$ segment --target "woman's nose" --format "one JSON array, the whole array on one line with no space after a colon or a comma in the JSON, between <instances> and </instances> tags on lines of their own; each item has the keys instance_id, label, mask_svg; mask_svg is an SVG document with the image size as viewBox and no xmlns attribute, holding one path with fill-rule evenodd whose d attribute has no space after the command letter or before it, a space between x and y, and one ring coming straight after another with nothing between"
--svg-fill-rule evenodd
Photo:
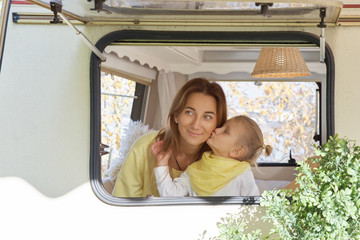
<instances>
[{"instance_id":1,"label":"woman's nose","mask_svg":"<svg viewBox=\"0 0 360 240\"><path fill-rule=\"evenodd\" d=\"M195 117L193 120L192 124L193 128L197 129L200 128L201 122L201 117Z\"/></svg>"}]
</instances>

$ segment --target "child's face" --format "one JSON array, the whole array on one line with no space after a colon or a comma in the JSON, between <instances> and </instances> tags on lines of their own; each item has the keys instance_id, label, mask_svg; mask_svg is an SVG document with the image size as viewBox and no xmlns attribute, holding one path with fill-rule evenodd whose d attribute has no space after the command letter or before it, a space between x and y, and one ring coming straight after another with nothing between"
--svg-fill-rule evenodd
<instances>
[{"instance_id":1,"label":"child's face","mask_svg":"<svg viewBox=\"0 0 360 240\"><path fill-rule=\"evenodd\" d=\"M240 137L243 136L246 130L244 126L244 123L237 121L233 119L229 119L221 128L216 128L210 137L207 141L208 145L210 146L212 150L215 155L224 157L233 158L232 151L239 148Z\"/></svg>"}]
</instances>

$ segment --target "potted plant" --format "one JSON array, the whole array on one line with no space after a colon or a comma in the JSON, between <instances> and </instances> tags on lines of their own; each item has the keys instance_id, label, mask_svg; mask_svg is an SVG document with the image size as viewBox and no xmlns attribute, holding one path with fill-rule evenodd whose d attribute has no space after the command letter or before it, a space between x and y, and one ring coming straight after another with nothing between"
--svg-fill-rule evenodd
<instances>
[{"instance_id":1,"label":"potted plant","mask_svg":"<svg viewBox=\"0 0 360 240\"><path fill-rule=\"evenodd\" d=\"M273 224L273 228L262 239L271 239L275 238L280 239L342 239L360 239L360 147L346 138L340 138L336 135L329 139L327 143L317 148L316 152L317 158L312 158L308 161L300 163L297 169L299 173L295 180L298 186L293 190L289 190L283 189L279 190L265 191L262 196L260 205L264 207L266 212L262 219L264 221L269 221ZM246 225L239 220L239 213L223 219L218 225L220 231L220 235L214 239L260 239L261 233L259 229L246 234ZM309 165L310 161L314 165Z\"/></svg>"}]
</instances>

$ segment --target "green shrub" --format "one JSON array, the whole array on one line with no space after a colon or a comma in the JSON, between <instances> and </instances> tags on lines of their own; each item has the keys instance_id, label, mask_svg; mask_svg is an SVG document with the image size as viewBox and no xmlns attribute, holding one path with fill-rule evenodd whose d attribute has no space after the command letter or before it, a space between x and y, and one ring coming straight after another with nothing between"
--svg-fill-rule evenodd
<instances>
[{"instance_id":1,"label":"green shrub","mask_svg":"<svg viewBox=\"0 0 360 240\"><path fill-rule=\"evenodd\" d=\"M255 209L247 208L240 208L238 213L230 214L226 217L221 219L221 222L218 222L217 225L219 229L219 235L213 239L236 240L255 240L260 239L261 231L258 229L249 233L245 233L248 228L248 219L253 220L255 219L253 215Z\"/></svg>"},{"instance_id":2,"label":"green shrub","mask_svg":"<svg viewBox=\"0 0 360 240\"><path fill-rule=\"evenodd\" d=\"M329 141L316 150L316 155L321 157L309 159L314 163L319 165L312 170L307 162L302 162L297 169L299 173L295 180L298 183L299 187L293 191L283 189L281 190L265 191L262 195L260 205L264 207L266 212L261 220L273 223L272 231L262 239L274 238L283 239L322 239L326 240L339 239L360 239L360 147L346 138L340 138L336 134L334 137L330 137ZM221 234L215 239L260 239L260 235L261 231L255 231L245 235L246 225L238 221L239 216L236 214L227 218L222 225L218 225Z\"/></svg>"}]
</instances>

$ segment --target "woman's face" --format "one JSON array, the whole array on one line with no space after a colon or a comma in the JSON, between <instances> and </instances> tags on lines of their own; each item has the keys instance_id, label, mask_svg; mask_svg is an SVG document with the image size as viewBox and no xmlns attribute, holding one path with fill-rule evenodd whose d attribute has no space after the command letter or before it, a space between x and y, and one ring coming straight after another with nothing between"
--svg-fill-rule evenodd
<instances>
[{"instance_id":1,"label":"woman's face","mask_svg":"<svg viewBox=\"0 0 360 240\"><path fill-rule=\"evenodd\" d=\"M200 93L191 93L186 101L185 108L174 118L177 123L181 138L181 142L189 145L194 146L202 145L209 137L216 127L217 123L217 118L216 114L217 106L215 98L211 96Z\"/></svg>"}]
</instances>

